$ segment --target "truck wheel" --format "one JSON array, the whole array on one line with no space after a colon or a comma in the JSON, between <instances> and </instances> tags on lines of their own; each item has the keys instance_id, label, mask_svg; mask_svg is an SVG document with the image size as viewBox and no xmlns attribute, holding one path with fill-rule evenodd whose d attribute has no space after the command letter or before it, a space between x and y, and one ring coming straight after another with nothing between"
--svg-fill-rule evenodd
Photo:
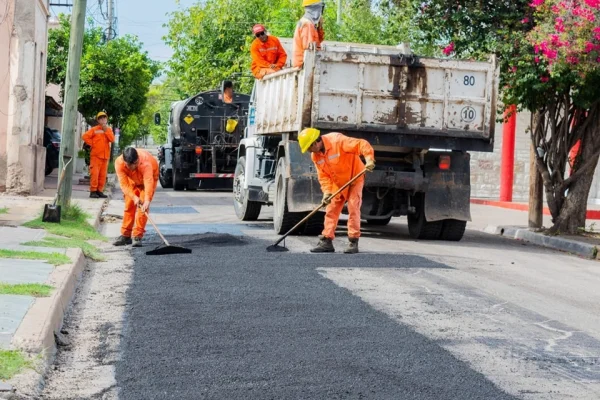
<instances>
[{"instance_id":1,"label":"truck wheel","mask_svg":"<svg viewBox=\"0 0 600 400\"><path fill-rule=\"evenodd\" d=\"M391 217L387 217L389 218L381 219L367 219L366 221L368 225L375 226L383 226L388 225L391 220Z\"/></svg>"},{"instance_id":2,"label":"truck wheel","mask_svg":"<svg viewBox=\"0 0 600 400\"><path fill-rule=\"evenodd\" d=\"M285 167L284 159L283 157L278 160L275 183L276 181L276 195L274 201L274 215L273 219L274 223L274 229L277 234L285 234L302 219L303 213L295 213L289 212L287 202L287 179L282 175ZM298 229L295 233L300 233L302 229Z\"/></svg>"},{"instance_id":3,"label":"truck wheel","mask_svg":"<svg viewBox=\"0 0 600 400\"><path fill-rule=\"evenodd\" d=\"M45 176L47 176L51 174L54 169L52 166L50 159L47 156L45 164Z\"/></svg>"},{"instance_id":4,"label":"truck wheel","mask_svg":"<svg viewBox=\"0 0 600 400\"><path fill-rule=\"evenodd\" d=\"M462 238L466 229L467 221L456 220L452 219L443 220L443 224L440 237L442 240L451 241L460 241Z\"/></svg>"},{"instance_id":5,"label":"truck wheel","mask_svg":"<svg viewBox=\"0 0 600 400\"><path fill-rule=\"evenodd\" d=\"M248 200L248 190L243 189L243 183L245 179L245 157L240 157L237 162L237 163L234 175L233 187L234 207L236 215L241 221L255 221L258 219L261 209L262 203Z\"/></svg>"},{"instance_id":6,"label":"truck wheel","mask_svg":"<svg viewBox=\"0 0 600 400\"><path fill-rule=\"evenodd\" d=\"M428 240L435 240L439 239L442 229L443 221L434 221L430 222L426 220L424 209L424 196L418 193L415 197L416 202L415 203L416 213L407 215L409 232L410 236L415 239Z\"/></svg>"},{"instance_id":7,"label":"truck wheel","mask_svg":"<svg viewBox=\"0 0 600 400\"><path fill-rule=\"evenodd\" d=\"M324 226L325 212L318 212L312 216L304 225L302 230L303 234L309 236L314 236L319 235L323 232Z\"/></svg>"},{"instance_id":8,"label":"truck wheel","mask_svg":"<svg viewBox=\"0 0 600 400\"><path fill-rule=\"evenodd\" d=\"M181 178L180 178L176 168L172 168L173 179L173 189L176 191L183 191L185 187L185 184Z\"/></svg>"},{"instance_id":9,"label":"truck wheel","mask_svg":"<svg viewBox=\"0 0 600 400\"><path fill-rule=\"evenodd\" d=\"M171 176L170 179L167 175L166 177L167 172L165 170L164 161L159 162L159 178L162 188L166 189L174 187L173 186L173 181Z\"/></svg>"}]
</instances>

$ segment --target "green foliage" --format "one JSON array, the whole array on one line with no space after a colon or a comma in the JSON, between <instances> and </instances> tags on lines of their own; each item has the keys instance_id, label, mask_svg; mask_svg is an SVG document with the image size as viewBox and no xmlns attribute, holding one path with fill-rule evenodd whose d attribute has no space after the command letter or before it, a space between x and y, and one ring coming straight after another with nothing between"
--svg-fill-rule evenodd
<instances>
[{"instance_id":1,"label":"green foliage","mask_svg":"<svg viewBox=\"0 0 600 400\"><path fill-rule=\"evenodd\" d=\"M22 251L14 250L0 249L0 258L16 259L20 259L39 260L46 261L53 265L61 265L70 263L72 261L66 255L58 253L49 253L30 251Z\"/></svg>"},{"instance_id":2,"label":"green foliage","mask_svg":"<svg viewBox=\"0 0 600 400\"><path fill-rule=\"evenodd\" d=\"M158 63L149 59L147 53L142 50L142 44L134 36L123 36L107 42L103 40L102 28L90 26L85 33L81 64L81 77L78 110L89 120L94 120L97 112L105 109L113 125L127 119L131 115L140 113L146 105L146 94L152 81L161 71ZM70 23L68 17L60 15L60 27L49 31L47 82L64 86L67 65L70 30Z\"/></svg>"},{"instance_id":3,"label":"green foliage","mask_svg":"<svg viewBox=\"0 0 600 400\"><path fill-rule=\"evenodd\" d=\"M47 247L60 248L80 248L83 252L85 256L97 261L105 261L105 258L97 247L81 239L71 239L56 237L46 237L39 241L31 241L22 244L25 246Z\"/></svg>"},{"instance_id":4,"label":"green foliage","mask_svg":"<svg viewBox=\"0 0 600 400\"><path fill-rule=\"evenodd\" d=\"M22 352L17 350L0 350L0 380L7 380L11 378L19 373L26 368L33 368L33 363L29 360L28 360Z\"/></svg>"},{"instance_id":5,"label":"green foliage","mask_svg":"<svg viewBox=\"0 0 600 400\"><path fill-rule=\"evenodd\" d=\"M0 214L7 214L9 211L10 210L6 207L2 207L1 209L0 207Z\"/></svg>"},{"instance_id":6,"label":"green foliage","mask_svg":"<svg viewBox=\"0 0 600 400\"><path fill-rule=\"evenodd\" d=\"M237 76L236 91L249 94L254 80L250 72L250 58L249 49L253 39L251 28L255 23L263 23L272 35L282 38L292 38L298 21L304 12L300 0L208 0L173 13L167 25L169 32L165 39L166 43L172 47L174 54L169 64L169 77L177 80L184 94L188 97L201 91L219 88L222 80ZM324 17L325 40L347 42L394 45L408 41L416 53L423 55L433 55L433 48L414 27L415 6L416 0L385 0L375 3L368 0L348 0L343 3L343 22L341 26L336 24L337 12L336 2L327 0Z\"/></svg>"},{"instance_id":7,"label":"green foliage","mask_svg":"<svg viewBox=\"0 0 600 400\"><path fill-rule=\"evenodd\" d=\"M7 295L19 295L37 297L48 297L51 293L54 288L52 286L41 284L11 284L0 282L0 295L4 294Z\"/></svg>"},{"instance_id":8,"label":"green foliage","mask_svg":"<svg viewBox=\"0 0 600 400\"><path fill-rule=\"evenodd\" d=\"M35 219L24 224L23 226L35 229L44 229L52 234L76 239L87 240L93 239L106 241L108 239L99 233L86 220L91 217L86 213L76 204L73 204L69 207L62 210L61 220L60 224L54 223L48 223L42 222L42 216L40 215Z\"/></svg>"}]
</instances>

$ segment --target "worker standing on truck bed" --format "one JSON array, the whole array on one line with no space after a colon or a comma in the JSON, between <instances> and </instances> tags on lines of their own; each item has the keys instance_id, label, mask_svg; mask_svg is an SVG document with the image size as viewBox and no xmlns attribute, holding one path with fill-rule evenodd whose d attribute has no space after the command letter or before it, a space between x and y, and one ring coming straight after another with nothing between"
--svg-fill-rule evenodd
<instances>
[{"instance_id":1,"label":"worker standing on truck bed","mask_svg":"<svg viewBox=\"0 0 600 400\"><path fill-rule=\"evenodd\" d=\"M285 64L287 59L287 55L278 38L271 35L267 35L266 28L260 24L256 24L253 28L253 32L256 37L252 43L250 51L252 60L251 69L253 74L257 79L261 79L265 76L276 72L282 69Z\"/></svg>"},{"instance_id":2,"label":"worker standing on truck bed","mask_svg":"<svg viewBox=\"0 0 600 400\"><path fill-rule=\"evenodd\" d=\"M104 112L98 112L96 119L98 124L83 134L82 138L85 143L91 147L90 154L90 163L89 167L90 175L90 198L108 198L103 192L106 181L109 160L110 158L111 144L116 139L111 128L107 126L108 115Z\"/></svg>"},{"instance_id":3,"label":"worker standing on truck bed","mask_svg":"<svg viewBox=\"0 0 600 400\"><path fill-rule=\"evenodd\" d=\"M141 247L141 243L148 217L144 213L148 211L150 203L153 199L159 176L159 168L157 160L146 150L136 149L132 147L128 147L124 151L122 155L118 157L115 163L115 167L119 182L125 198L125 205L123 221L121 231L121 235L112 245L119 246L132 244L132 247ZM132 242L132 232L134 237Z\"/></svg>"},{"instance_id":4,"label":"worker standing on truck bed","mask_svg":"<svg viewBox=\"0 0 600 400\"><path fill-rule=\"evenodd\" d=\"M323 19L324 3L320 0L303 0L302 4L305 9L305 14L299 21L296 28L293 39L293 54L292 67L302 67L304 60L304 53L313 42L319 50L324 39Z\"/></svg>"},{"instance_id":5,"label":"worker standing on truck bed","mask_svg":"<svg viewBox=\"0 0 600 400\"><path fill-rule=\"evenodd\" d=\"M364 182L364 176L362 176L332 200L331 195L363 170L363 165L359 157L362 155L366 162L364 168L371 172L375 167L374 156L374 150L367 140L352 138L336 132L321 136L319 130L312 128L306 128L300 133L298 140L302 153L310 150L312 160L316 167L323 195L323 202L327 204L324 229L318 245L310 251L315 253L334 252L333 241L339 218L344 205L347 201L349 214L348 227L349 244L344 253L358 253L358 240L360 236L360 212Z\"/></svg>"}]
</instances>

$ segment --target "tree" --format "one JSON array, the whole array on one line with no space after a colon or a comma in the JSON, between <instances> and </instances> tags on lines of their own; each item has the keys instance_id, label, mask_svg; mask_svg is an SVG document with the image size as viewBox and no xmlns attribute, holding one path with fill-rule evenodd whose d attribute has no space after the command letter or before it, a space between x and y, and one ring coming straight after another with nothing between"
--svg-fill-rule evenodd
<instances>
[{"instance_id":1,"label":"tree","mask_svg":"<svg viewBox=\"0 0 600 400\"><path fill-rule=\"evenodd\" d=\"M218 88L222 80L237 76L236 90L250 94L254 79L250 72L250 57L249 50L252 39L251 28L256 23L263 23L270 33L281 38L292 38L297 23L303 13L300 0L207 0L186 9L172 13L167 25L169 32L164 41L173 48L174 54L169 64L169 76L177 79L188 96L207 90ZM414 8L405 6L415 0L384 0L375 4L369 0L351 0L344 2L342 26L336 25L337 7L326 6L324 16L325 40L394 45L407 41L415 42L417 51L424 50L427 54L431 54L431 47L420 45L426 41L415 40L418 36L412 28Z\"/></svg>"},{"instance_id":2,"label":"tree","mask_svg":"<svg viewBox=\"0 0 600 400\"><path fill-rule=\"evenodd\" d=\"M532 111L531 141L537 150L536 166L543 179L548 205L554 220L550 232L574 234L584 227L588 195L600 152L600 94L596 89L600 81L600 0L547 0L486 2L474 1L461 1L452 4L439 0L427 1L420 15L420 26L428 32L429 39L448 44L446 53L480 58L495 52L500 58L502 97L504 104L519 104L518 109ZM566 173L570 150L579 141L582 150L574 161L574 170L569 177ZM435 24L427 21L437 17Z\"/></svg>"},{"instance_id":3,"label":"tree","mask_svg":"<svg viewBox=\"0 0 600 400\"><path fill-rule=\"evenodd\" d=\"M153 79L159 75L160 67L158 63L149 59L147 52L142 51L142 45L136 37L130 36L119 37L106 43L103 39L102 29L91 26L85 32L81 66L81 85L78 109L87 120L93 121L97 112L104 109L108 114L111 123L117 125L132 115L138 114L144 109L146 102L146 94ZM60 15L60 27L49 32L47 82L64 86L70 31L70 23L68 17Z\"/></svg>"}]
</instances>

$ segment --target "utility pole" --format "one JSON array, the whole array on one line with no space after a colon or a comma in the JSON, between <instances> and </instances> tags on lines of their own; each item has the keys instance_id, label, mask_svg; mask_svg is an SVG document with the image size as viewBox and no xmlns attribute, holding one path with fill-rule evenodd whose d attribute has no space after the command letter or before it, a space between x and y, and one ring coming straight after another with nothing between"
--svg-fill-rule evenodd
<instances>
[{"instance_id":1,"label":"utility pole","mask_svg":"<svg viewBox=\"0 0 600 400\"><path fill-rule=\"evenodd\" d=\"M63 207L70 205L72 190L72 182L74 163L75 131L77 122L81 59L85 26L85 17L87 4L87 0L74 0L71 21L71 29L65 87L63 120L62 121L62 140L60 148L59 167L59 171L62 171L65 161L65 157L70 157L71 161L65 171L63 182L58 192L58 198L59 204Z\"/></svg>"},{"instance_id":2,"label":"utility pole","mask_svg":"<svg viewBox=\"0 0 600 400\"><path fill-rule=\"evenodd\" d=\"M113 1L115 0L108 0L108 29L107 41L108 41L112 40L114 36L113 32L114 26L113 27L114 15L114 6Z\"/></svg>"},{"instance_id":3,"label":"utility pole","mask_svg":"<svg viewBox=\"0 0 600 400\"><path fill-rule=\"evenodd\" d=\"M341 25L342 21L342 17L341 19L342 13L342 0L337 0L337 24L338 26Z\"/></svg>"}]
</instances>

